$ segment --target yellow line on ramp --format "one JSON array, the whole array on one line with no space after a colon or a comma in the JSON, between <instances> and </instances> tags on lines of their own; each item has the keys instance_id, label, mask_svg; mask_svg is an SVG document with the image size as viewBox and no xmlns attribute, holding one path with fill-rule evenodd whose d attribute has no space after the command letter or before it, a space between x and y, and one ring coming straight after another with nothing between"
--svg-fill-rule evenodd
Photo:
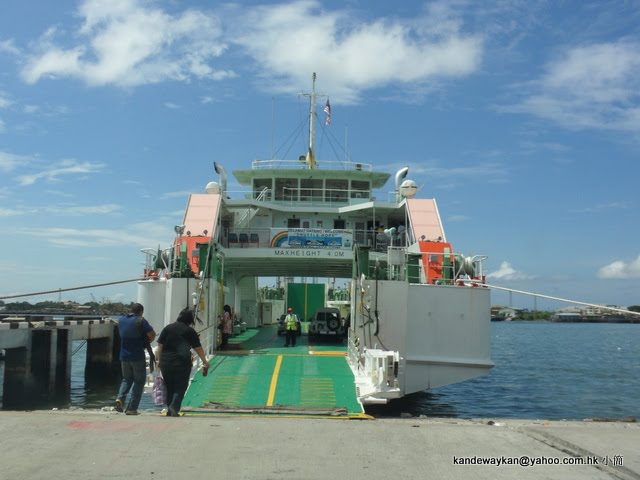
<instances>
[{"instance_id":1,"label":"yellow line on ramp","mask_svg":"<svg viewBox=\"0 0 640 480\"><path fill-rule=\"evenodd\" d=\"M268 397L267 401L266 406L273 406L278 379L280 368L282 363L283 355L278 355L272 376Z\"/></svg>"}]
</instances>

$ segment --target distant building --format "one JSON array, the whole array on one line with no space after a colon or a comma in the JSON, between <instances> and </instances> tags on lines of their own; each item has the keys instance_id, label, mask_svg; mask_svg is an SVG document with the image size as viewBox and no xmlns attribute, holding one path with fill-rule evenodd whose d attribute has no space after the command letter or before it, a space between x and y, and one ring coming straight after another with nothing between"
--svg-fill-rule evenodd
<instances>
[{"instance_id":1,"label":"distant building","mask_svg":"<svg viewBox=\"0 0 640 480\"><path fill-rule=\"evenodd\" d=\"M582 315L578 312L557 312L549 318L553 322L571 322L582 321L583 319Z\"/></svg>"}]
</instances>

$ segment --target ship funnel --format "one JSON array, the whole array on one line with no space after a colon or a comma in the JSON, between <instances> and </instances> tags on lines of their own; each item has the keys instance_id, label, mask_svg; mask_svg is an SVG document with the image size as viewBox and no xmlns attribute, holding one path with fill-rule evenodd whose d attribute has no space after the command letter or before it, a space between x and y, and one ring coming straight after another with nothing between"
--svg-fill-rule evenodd
<instances>
[{"instance_id":1,"label":"ship funnel","mask_svg":"<svg viewBox=\"0 0 640 480\"><path fill-rule=\"evenodd\" d=\"M400 188L403 179L407 176L409 169L409 167L404 167L397 172L395 176L395 191L398 192Z\"/></svg>"},{"instance_id":2,"label":"ship funnel","mask_svg":"<svg viewBox=\"0 0 640 480\"><path fill-rule=\"evenodd\" d=\"M227 182L226 172L224 168L218 163L214 161L214 168L216 172L220 175L220 187L222 193L226 192Z\"/></svg>"}]
</instances>

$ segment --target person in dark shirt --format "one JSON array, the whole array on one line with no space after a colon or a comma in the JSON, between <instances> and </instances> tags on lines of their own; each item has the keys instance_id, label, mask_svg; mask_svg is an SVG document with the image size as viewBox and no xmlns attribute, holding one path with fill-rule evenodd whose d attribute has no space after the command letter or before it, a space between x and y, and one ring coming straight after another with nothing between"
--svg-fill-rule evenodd
<instances>
[{"instance_id":1,"label":"person in dark shirt","mask_svg":"<svg viewBox=\"0 0 640 480\"><path fill-rule=\"evenodd\" d=\"M167 388L167 399L168 407L167 416L179 416L182 402L188 386L192 365L191 349L195 350L202 361L204 375L208 371L209 365L197 333L192 327L196 324L192 309L186 308L180 312L176 321L163 329L158 339L157 355L160 369Z\"/></svg>"},{"instance_id":2,"label":"person in dark shirt","mask_svg":"<svg viewBox=\"0 0 640 480\"><path fill-rule=\"evenodd\" d=\"M144 309L140 303L134 303L130 313L119 318L118 326L121 344L120 351L121 368L123 377L115 404L115 411L124 412L128 415L138 415L137 410L140 402L146 379L146 366L145 353L146 341L151 342L155 339L156 333L146 319L142 317ZM129 402L124 409L125 401L130 390L131 392Z\"/></svg>"}]
</instances>

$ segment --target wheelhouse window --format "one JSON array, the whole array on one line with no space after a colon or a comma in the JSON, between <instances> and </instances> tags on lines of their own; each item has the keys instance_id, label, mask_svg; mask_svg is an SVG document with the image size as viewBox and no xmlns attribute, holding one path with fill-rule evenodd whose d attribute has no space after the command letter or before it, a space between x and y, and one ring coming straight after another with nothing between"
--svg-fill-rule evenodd
<instances>
[{"instance_id":1,"label":"wheelhouse window","mask_svg":"<svg viewBox=\"0 0 640 480\"><path fill-rule=\"evenodd\" d=\"M287 228L300 228L300 219L296 218L291 218L287 219Z\"/></svg>"},{"instance_id":2,"label":"wheelhouse window","mask_svg":"<svg viewBox=\"0 0 640 480\"><path fill-rule=\"evenodd\" d=\"M271 195L273 188L273 179L270 178L266 179L253 179L253 198L256 199L260 196L265 189L266 189L262 198L265 200L271 200Z\"/></svg>"},{"instance_id":3,"label":"wheelhouse window","mask_svg":"<svg viewBox=\"0 0 640 480\"><path fill-rule=\"evenodd\" d=\"M294 201L298 201L298 179L286 178L275 178L275 200Z\"/></svg>"},{"instance_id":4,"label":"wheelhouse window","mask_svg":"<svg viewBox=\"0 0 640 480\"><path fill-rule=\"evenodd\" d=\"M370 182L365 181L351 180L351 198L356 198L369 199L370 195Z\"/></svg>"},{"instance_id":5,"label":"wheelhouse window","mask_svg":"<svg viewBox=\"0 0 640 480\"><path fill-rule=\"evenodd\" d=\"M326 179L326 188L325 201L330 202L344 202L347 200L348 186L348 180L344 179Z\"/></svg>"},{"instance_id":6,"label":"wheelhouse window","mask_svg":"<svg viewBox=\"0 0 640 480\"><path fill-rule=\"evenodd\" d=\"M322 201L323 179L301 179L300 184L300 201L307 202L313 202Z\"/></svg>"}]
</instances>

